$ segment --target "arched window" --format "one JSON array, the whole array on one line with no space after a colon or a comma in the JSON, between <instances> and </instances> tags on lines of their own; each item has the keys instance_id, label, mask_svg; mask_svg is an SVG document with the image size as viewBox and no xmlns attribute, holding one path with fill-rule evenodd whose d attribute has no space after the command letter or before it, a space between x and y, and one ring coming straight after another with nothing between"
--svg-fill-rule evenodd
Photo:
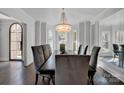
<instances>
[{"instance_id":1,"label":"arched window","mask_svg":"<svg viewBox=\"0 0 124 93\"><path fill-rule=\"evenodd\" d=\"M22 26L18 23L14 23L10 26L9 31L9 38L10 36L9 40L9 44L10 48L9 46L9 52L10 60L22 60L22 53L23 47L22 46L23 42L22 44L23 40L23 31Z\"/></svg>"}]
</instances>

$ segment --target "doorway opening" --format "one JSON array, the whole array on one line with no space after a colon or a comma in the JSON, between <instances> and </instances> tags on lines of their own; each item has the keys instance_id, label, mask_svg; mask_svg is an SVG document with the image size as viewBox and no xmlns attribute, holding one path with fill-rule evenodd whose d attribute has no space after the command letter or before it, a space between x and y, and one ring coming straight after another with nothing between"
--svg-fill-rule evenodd
<instances>
[{"instance_id":1,"label":"doorway opening","mask_svg":"<svg viewBox=\"0 0 124 93\"><path fill-rule=\"evenodd\" d=\"M21 24L17 23L14 23L10 25L9 32L9 57L10 61L22 61L22 55L23 53L22 54L23 50L22 52L23 48L23 44L22 46L23 42L23 29Z\"/></svg>"}]
</instances>

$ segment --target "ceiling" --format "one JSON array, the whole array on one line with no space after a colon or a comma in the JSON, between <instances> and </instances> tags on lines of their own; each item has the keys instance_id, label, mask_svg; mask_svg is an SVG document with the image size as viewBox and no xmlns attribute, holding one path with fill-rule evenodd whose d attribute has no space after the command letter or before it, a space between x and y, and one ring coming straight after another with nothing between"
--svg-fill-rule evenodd
<instances>
[{"instance_id":1,"label":"ceiling","mask_svg":"<svg viewBox=\"0 0 124 93\"><path fill-rule=\"evenodd\" d=\"M27 14L33 18L33 19L38 20L45 22L47 22L47 23L52 25L56 24L60 21L60 17L62 10L61 8L22 8L22 10L24 10ZM78 23L82 21L89 20L93 19L95 17L105 9L103 8L65 8L65 11L67 19L69 23L74 24Z\"/></svg>"},{"instance_id":2,"label":"ceiling","mask_svg":"<svg viewBox=\"0 0 124 93\"><path fill-rule=\"evenodd\" d=\"M0 21L21 21L13 17L11 17L2 12L0 12ZM0 22L0 24L1 24L1 23Z\"/></svg>"},{"instance_id":3,"label":"ceiling","mask_svg":"<svg viewBox=\"0 0 124 93\"><path fill-rule=\"evenodd\" d=\"M7 20L8 18L8 20L11 19L11 18L1 13L0 14L0 20L5 19Z\"/></svg>"}]
</instances>

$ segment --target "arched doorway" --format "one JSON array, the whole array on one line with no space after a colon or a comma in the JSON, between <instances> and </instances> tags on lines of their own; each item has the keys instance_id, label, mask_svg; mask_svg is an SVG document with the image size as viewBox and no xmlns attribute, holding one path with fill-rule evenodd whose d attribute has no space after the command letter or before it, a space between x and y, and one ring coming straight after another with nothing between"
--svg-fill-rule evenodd
<instances>
[{"instance_id":1,"label":"arched doorway","mask_svg":"<svg viewBox=\"0 0 124 93\"><path fill-rule=\"evenodd\" d=\"M23 44L22 46L23 42L23 29L21 25L22 24L16 23L14 23L10 25L9 32L9 59L12 60L18 61L16 60L20 61L18 60L22 61L22 56Z\"/></svg>"}]
</instances>

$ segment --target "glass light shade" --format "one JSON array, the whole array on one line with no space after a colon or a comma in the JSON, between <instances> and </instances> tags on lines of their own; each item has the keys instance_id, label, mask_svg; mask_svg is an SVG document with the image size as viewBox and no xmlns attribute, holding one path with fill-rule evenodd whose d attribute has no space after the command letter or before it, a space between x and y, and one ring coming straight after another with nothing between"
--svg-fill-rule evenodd
<instances>
[{"instance_id":1,"label":"glass light shade","mask_svg":"<svg viewBox=\"0 0 124 93\"><path fill-rule=\"evenodd\" d=\"M56 25L56 31L61 32L70 32L72 28L72 26L68 24L60 24Z\"/></svg>"}]
</instances>

